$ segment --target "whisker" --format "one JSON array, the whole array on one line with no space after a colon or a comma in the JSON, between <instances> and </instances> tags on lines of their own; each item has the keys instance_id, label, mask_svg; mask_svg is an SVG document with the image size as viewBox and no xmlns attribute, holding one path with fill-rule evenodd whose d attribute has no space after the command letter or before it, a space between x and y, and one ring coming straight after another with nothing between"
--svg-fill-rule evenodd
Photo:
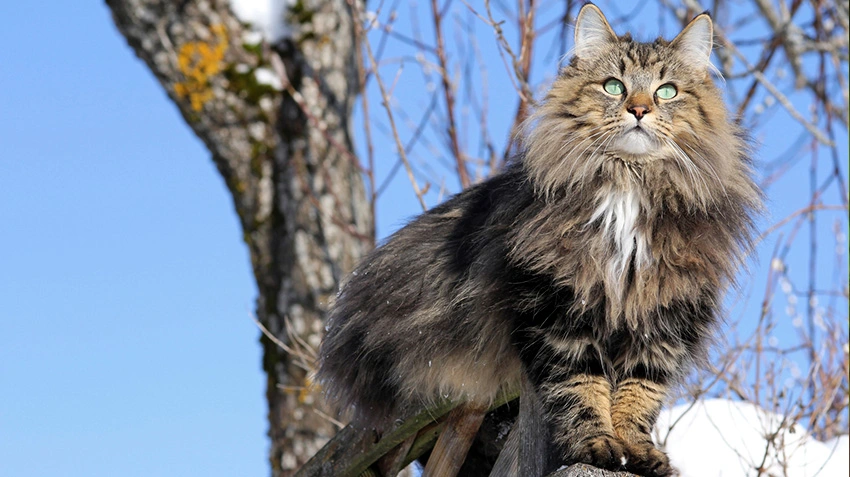
<instances>
[{"instance_id":1,"label":"whisker","mask_svg":"<svg viewBox=\"0 0 850 477\"><path fill-rule=\"evenodd\" d=\"M701 159L700 163L704 164L708 168L710 172L714 177L714 179L722 191L728 202L729 197L726 189L716 170L709 160L703 155L688 144L685 145Z\"/></svg>"},{"instance_id":2,"label":"whisker","mask_svg":"<svg viewBox=\"0 0 850 477\"><path fill-rule=\"evenodd\" d=\"M694 188L701 192L700 195L700 201L704 203L705 197L708 195L709 191L708 185L702 177L702 175L690 156L677 144L671 138L666 138L667 143L673 150L675 154L686 168ZM701 182L703 188L700 188L697 179Z\"/></svg>"}]
</instances>

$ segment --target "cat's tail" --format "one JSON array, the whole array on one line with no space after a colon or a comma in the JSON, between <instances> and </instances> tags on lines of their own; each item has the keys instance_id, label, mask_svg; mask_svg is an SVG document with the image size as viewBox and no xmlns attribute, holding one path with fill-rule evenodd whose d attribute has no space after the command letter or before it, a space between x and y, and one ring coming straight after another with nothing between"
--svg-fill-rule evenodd
<instances>
[{"instance_id":1,"label":"cat's tail","mask_svg":"<svg viewBox=\"0 0 850 477\"><path fill-rule=\"evenodd\" d=\"M318 370L316 374L316 382L321 388L325 399L340 416L350 417L355 425L377 427L381 427L385 420L395 414L399 391L398 386L391 377L393 365L390 350L368 349L366 344L369 331L363 324L364 320L352 319L342 320L332 312L329 321L328 332L321 345Z\"/></svg>"}]
</instances>

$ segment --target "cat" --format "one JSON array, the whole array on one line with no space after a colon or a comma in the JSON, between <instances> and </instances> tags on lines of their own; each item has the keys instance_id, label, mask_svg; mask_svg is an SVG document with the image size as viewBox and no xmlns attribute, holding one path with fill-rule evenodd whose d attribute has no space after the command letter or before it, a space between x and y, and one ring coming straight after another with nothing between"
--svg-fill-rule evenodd
<instances>
[{"instance_id":1,"label":"cat","mask_svg":"<svg viewBox=\"0 0 850 477\"><path fill-rule=\"evenodd\" d=\"M627 34L618 37L596 5L585 4L576 19L574 53L526 124L520 153L499 173L418 216L365 258L343 285L330 313L317 376L328 400L353 414L355 424L379 427L407 406L421 405L443 397L487 407L499 394L517 389L526 375L541 405L551 448L545 468L580 462L652 476L668 476L674 472L667 456L653 445L650 433L671 387L704 356L721 314L721 297L749 252L762 195L753 181L747 137L730 119L712 75L713 24L708 14L697 15L672 41L636 42Z\"/></svg>"}]
</instances>

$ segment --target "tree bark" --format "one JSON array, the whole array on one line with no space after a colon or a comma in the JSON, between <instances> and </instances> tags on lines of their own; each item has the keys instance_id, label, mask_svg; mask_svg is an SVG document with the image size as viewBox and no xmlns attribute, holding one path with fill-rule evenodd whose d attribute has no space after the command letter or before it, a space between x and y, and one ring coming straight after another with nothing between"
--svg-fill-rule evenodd
<instances>
[{"instance_id":1,"label":"tree bark","mask_svg":"<svg viewBox=\"0 0 850 477\"><path fill-rule=\"evenodd\" d=\"M317 411L321 400L308 378L323 330L323 316L340 280L373 245L373 221L349 128L352 105L358 90L358 53L351 8L345 0L298 0L286 14L291 36L272 47L265 43L246 45L248 28L233 15L226 0L106 0L117 26L137 55L147 64L189 124L207 146L232 195L249 250L258 289L257 319L285 348L262 336L269 411L270 460L273 477L290 475L337 432L332 423ZM280 85L263 83L257 74L286 70Z\"/></svg>"}]
</instances>

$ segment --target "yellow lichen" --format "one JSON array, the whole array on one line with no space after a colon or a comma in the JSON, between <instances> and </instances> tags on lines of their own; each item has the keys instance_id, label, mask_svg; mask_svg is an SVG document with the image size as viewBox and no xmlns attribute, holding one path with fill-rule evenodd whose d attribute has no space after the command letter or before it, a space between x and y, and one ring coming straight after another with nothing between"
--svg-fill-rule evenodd
<instances>
[{"instance_id":1,"label":"yellow lichen","mask_svg":"<svg viewBox=\"0 0 850 477\"><path fill-rule=\"evenodd\" d=\"M228 48L226 30L223 25L215 25L210 28L217 40L214 45L199 41L188 42L182 45L178 53L178 68L186 80L174 84L175 94L182 99L188 98L194 111L200 111L206 102L212 99L213 95L209 82L209 78L222 71L224 56Z\"/></svg>"}]
</instances>

